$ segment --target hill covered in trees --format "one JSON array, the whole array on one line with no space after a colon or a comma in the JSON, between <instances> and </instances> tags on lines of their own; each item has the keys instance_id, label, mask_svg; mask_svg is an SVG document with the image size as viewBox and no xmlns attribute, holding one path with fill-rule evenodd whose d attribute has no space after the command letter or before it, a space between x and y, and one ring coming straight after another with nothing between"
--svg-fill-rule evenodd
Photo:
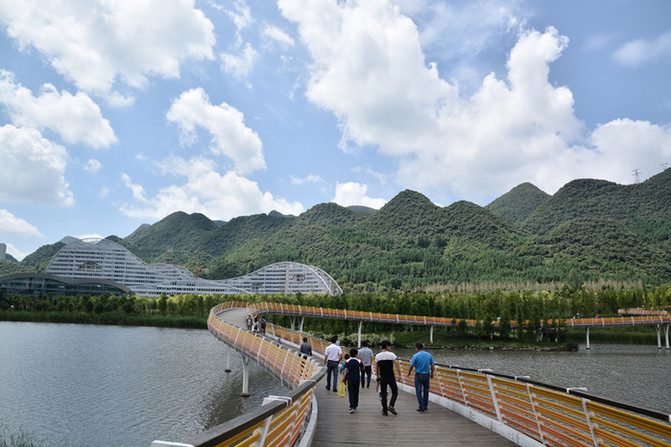
<instances>
[{"instance_id":1,"label":"hill covered in trees","mask_svg":"<svg viewBox=\"0 0 671 447\"><path fill-rule=\"evenodd\" d=\"M171 262L197 270L202 277L221 279L248 273L269 263L288 260L316 265L328 272L345 288L356 289L418 287L440 284L495 282L526 283L564 282L573 283L601 280L633 281L654 284L671 283L671 168L639 184L621 185L601 180L583 179L570 182L551 196L529 183L523 183L484 207L465 201L456 202L446 207L438 207L420 193L408 190L401 192L378 211L363 207L343 207L333 203L318 204L299 216L286 216L276 212L238 217L227 222L213 221L201 214L174 213L152 225L143 225L126 238L113 237L146 262ZM49 259L61 246L55 244L42 247L13 268L42 271Z\"/></svg>"}]
</instances>

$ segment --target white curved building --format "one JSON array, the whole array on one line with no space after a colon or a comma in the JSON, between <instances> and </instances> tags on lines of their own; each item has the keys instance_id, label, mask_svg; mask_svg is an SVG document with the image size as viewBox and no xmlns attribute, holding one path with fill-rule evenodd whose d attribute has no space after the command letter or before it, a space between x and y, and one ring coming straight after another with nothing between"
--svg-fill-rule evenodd
<instances>
[{"instance_id":1,"label":"white curved building","mask_svg":"<svg viewBox=\"0 0 671 447\"><path fill-rule=\"evenodd\" d=\"M121 245L106 239L76 239L66 245L55 255L46 269L46 273L66 278L81 279L101 278L110 280L128 287L137 296L156 296L163 293L170 294L196 293L211 294L281 294L310 293L341 294L342 290L335 280L322 270L316 267L293 262L282 262L269 265L249 274L240 277L223 280L210 280L198 278L185 268L168 264L146 264Z\"/></svg>"}]
</instances>

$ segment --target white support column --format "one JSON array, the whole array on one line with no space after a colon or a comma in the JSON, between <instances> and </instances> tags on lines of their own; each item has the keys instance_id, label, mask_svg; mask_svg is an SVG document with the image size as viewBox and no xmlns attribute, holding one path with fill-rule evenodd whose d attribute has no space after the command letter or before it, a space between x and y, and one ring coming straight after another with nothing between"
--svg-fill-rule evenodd
<instances>
[{"instance_id":1,"label":"white support column","mask_svg":"<svg viewBox=\"0 0 671 447\"><path fill-rule=\"evenodd\" d=\"M358 326L358 337L357 348L360 348L362 344L361 341L362 341L361 338L362 328L363 320L360 320Z\"/></svg>"},{"instance_id":2,"label":"white support column","mask_svg":"<svg viewBox=\"0 0 671 447\"><path fill-rule=\"evenodd\" d=\"M299 332L301 332L302 334L303 330L304 321L304 317L305 316L301 317L299 328Z\"/></svg>"},{"instance_id":3,"label":"white support column","mask_svg":"<svg viewBox=\"0 0 671 447\"><path fill-rule=\"evenodd\" d=\"M233 348L229 348L228 350L227 348L227 359L225 372L230 373L231 371L231 349Z\"/></svg>"},{"instance_id":4,"label":"white support column","mask_svg":"<svg viewBox=\"0 0 671 447\"><path fill-rule=\"evenodd\" d=\"M243 381L242 385L242 389L241 396L246 397L250 396L249 389L249 370L248 366L249 362L249 358L241 354L242 358Z\"/></svg>"},{"instance_id":5,"label":"white support column","mask_svg":"<svg viewBox=\"0 0 671 447\"><path fill-rule=\"evenodd\" d=\"M656 325L657 339L657 348L660 349L661 349L661 325L659 324Z\"/></svg>"},{"instance_id":6,"label":"white support column","mask_svg":"<svg viewBox=\"0 0 671 447\"><path fill-rule=\"evenodd\" d=\"M670 349L669 338L669 330L670 324L667 324L665 327L665 335L666 349L668 350Z\"/></svg>"},{"instance_id":7,"label":"white support column","mask_svg":"<svg viewBox=\"0 0 671 447\"><path fill-rule=\"evenodd\" d=\"M433 343L433 337L434 327L432 324L430 327L430 343Z\"/></svg>"},{"instance_id":8,"label":"white support column","mask_svg":"<svg viewBox=\"0 0 671 447\"><path fill-rule=\"evenodd\" d=\"M590 344L590 340L589 336L590 328L588 325L586 328L586 349L591 349Z\"/></svg>"},{"instance_id":9,"label":"white support column","mask_svg":"<svg viewBox=\"0 0 671 447\"><path fill-rule=\"evenodd\" d=\"M295 319L294 317L290 317L290 326L292 331L296 330L295 329Z\"/></svg>"}]
</instances>

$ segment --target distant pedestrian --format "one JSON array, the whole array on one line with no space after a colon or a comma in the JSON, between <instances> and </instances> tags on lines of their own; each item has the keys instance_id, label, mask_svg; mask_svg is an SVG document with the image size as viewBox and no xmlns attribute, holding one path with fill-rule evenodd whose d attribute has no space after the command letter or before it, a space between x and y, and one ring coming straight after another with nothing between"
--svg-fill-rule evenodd
<instances>
[{"instance_id":1,"label":"distant pedestrian","mask_svg":"<svg viewBox=\"0 0 671 447\"><path fill-rule=\"evenodd\" d=\"M395 378L394 369L398 364L396 355L390 350L391 342L385 339L381 343L382 351L375 356L375 368L376 374L380 387L380 395L382 407L382 415L387 417L388 411L395 415L397 414L394 405L398 396L398 389ZM387 388L391 389L392 395L388 406L387 403Z\"/></svg>"},{"instance_id":2,"label":"distant pedestrian","mask_svg":"<svg viewBox=\"0 0 671 447\"><path fill-rule=\"evenodd\" d=\"M326 389L331 391L331 383L332 385L332 391L337 393L338 373L338 369L339 363L342 357L342 349L334 343L337 341L337 335L334 335L331 339L331 343L325 348L324 355L324 363L327 368L327 376Z\"/></svg>"},{"instance_id":3,"label":"distant pedestrian","mask_svg":"<svg viewBox=\"0 0 671 447\"><path fill-rule=\"evenodd\" d=\"M368 342L363 340L362 345L363 347L358 351L358 355L361 360L362 364L361 377L361 386L362 388L366 387L369 388L371 379L372 371L372 360L374 356L372 350L368 346Z\"/></svg>"},{"instance_id":4,"label":"distant pedestrian","mask_svg":"<svg viewBox=\"0 0 671 447\"><path fill-rule=\"evenodd\" d=\"M300 352L306 356L312 356L312 348L309 342L308 341L307 337L303 337L303 342L300 346Z\"/></svg>"},{"instance_id":5,"label":"distant pedestrian","mask_svg":"<svg viewBox=\"0 0 671 447\"><path fill-rule=\"evenodd\" d=\"M246 322L247 330L250 331L252 330L253 320L251 316L252 315L247 315Z\"/></svg>"},{"instance_id":6,"label":"distant pedestrian","mask_svg":"<svg viewBox=\"0 0 671 447\"><path fill-rule=\"evenodd\" d=\"M259 329L259 320L258 316L256 317L255 317L252 328L253 333L257 333Z\"/></svg>"},{"instance_id":7,"label":"distant pedestrian","mask_svg":"<svg viewBox=\"0 0 671 447\"><path fill-rule=\"evenodd\" d=\"M264 317L262 316L260 320L260 333L265 334L266 332L266 325L267 323Z\"/></svg>"},{"instance_id":8,"label":"distant pedestrian","mask_svg":"<svg viewBox=\"0 0 671 447\"><path fill-rule=\"evenodd\" d=\"M408 374L409 377L414 367L415 371L415 377L414 381L416 394L419 405L417 411L423 412L427 410L430 384L430 379L433 378L435 366L432 355L424 350L424 344L418 341L415 345L416 352L412 357Z\"/></svg>"},{"instance_id":9,"label":"distant pedestrian","mask_svg":"<svg viewBox=\"0 0 671 447\"><path fill-rule=\"evenodd\" d=\"M349 399L349 412L351 413L355 412L358 406L359 396L359 383L361 367L361 363L357 356L357 349L354 348L350 350L350 357L347 361L345 367L345 371L342 382L347 384Z\"/></svg>"}]
</instances>

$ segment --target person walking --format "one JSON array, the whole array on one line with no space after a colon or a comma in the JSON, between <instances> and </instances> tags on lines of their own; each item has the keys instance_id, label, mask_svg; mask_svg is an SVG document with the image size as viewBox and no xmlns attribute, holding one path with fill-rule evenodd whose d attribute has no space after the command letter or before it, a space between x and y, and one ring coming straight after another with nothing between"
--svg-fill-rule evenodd
<instances>
[{"instance_id":1,"label":"person walking","mask_svg":"<svg viewBox=\"0 0 671 447\"><path fill-rule=\"evenodd\" d=\"M414 381L416 394L419 405L417 411L423 412L427 410L429 398L430 379L433 378L435 367L432 355L424 350L424 344L418 341L415 345L416 352L412 357L409 370L407 375L409 377L414 367L415 375Z\"/></svg>"},{"instance_id":2,"label":"person walking","mask_svg":"<svg viewBox=\"0 0 671 447\"><path fill-rule=\"evenodd\" d=\"M349 397L349 413L354 413L358 407L359 395L359 386L361 367L361 363L357 356L358 353L356 348L352 348L350 351L350 356L345 365L345 370L342 383L346 383Z\"/></svg>"},{"instance_id":3,"label":"person walking","mask_svg":"<svg viewBox=\"0 0 671 447\"><path fill-rule=\"evenodd\" d=\"M332 383L332 391L337 393L338 371L339 363L342 357L342 349L334 343L337 341L337 335L334 335L331 339L331 343L325 348L324 355L324 363L327 368L327 376L326 389L330 391Z\"/></svg>"},{"instance_id":4,"label":"person walking","mask_svg":"<svg viewBox=\"0 0 671 447\"><path fill-rule=\"evenodd\" d=\"M397 414L394 405L398 396L398 389L395 378L394 369L397 364L397 356L390 350L391 342L384 339L381 343L382 351L375 356L375 371L380 387L380 393L382 408L382 415L387 417L388 411L395 415ZM392 395L388 406L387 401L387 388L391 389Z\"/></svg>"},{"instance_id":5,"label":"person walking","mask_svg":"<svg viewBox=\"0 0 671 447\"><path fill-rule=\"evenodd\" d=\"M251 315L247 315L246 322L247 330L250 331L252 330L252 326L253 322Z\"/></svg>"},{"instance_id":6,"label":"person walking","mask_svg":"<svg viewBox=\"0 0 671 447\"><path fill-rule=\"evenodd\" d=\"M300 353L304 354L307 359L307 356L312 356L312 349L310 343L308 343L308 341L307 337L303 337L303 342L300 346Z\"/></svg>"},{"instance_id":7,"label":"person walking","mask_svg":"<svg viewBox=\"0 0 671 447\"><path fill-rule=\"evenodd\" d=\"M363 346L358 352L359 357L362 363L361 376L361 386L362 388L366 387L369 388L371 379L372 371L372 360L374 355L372 351L368 346L368 342L363 340L362 345Z\"/></svg>"}]
</instances>

